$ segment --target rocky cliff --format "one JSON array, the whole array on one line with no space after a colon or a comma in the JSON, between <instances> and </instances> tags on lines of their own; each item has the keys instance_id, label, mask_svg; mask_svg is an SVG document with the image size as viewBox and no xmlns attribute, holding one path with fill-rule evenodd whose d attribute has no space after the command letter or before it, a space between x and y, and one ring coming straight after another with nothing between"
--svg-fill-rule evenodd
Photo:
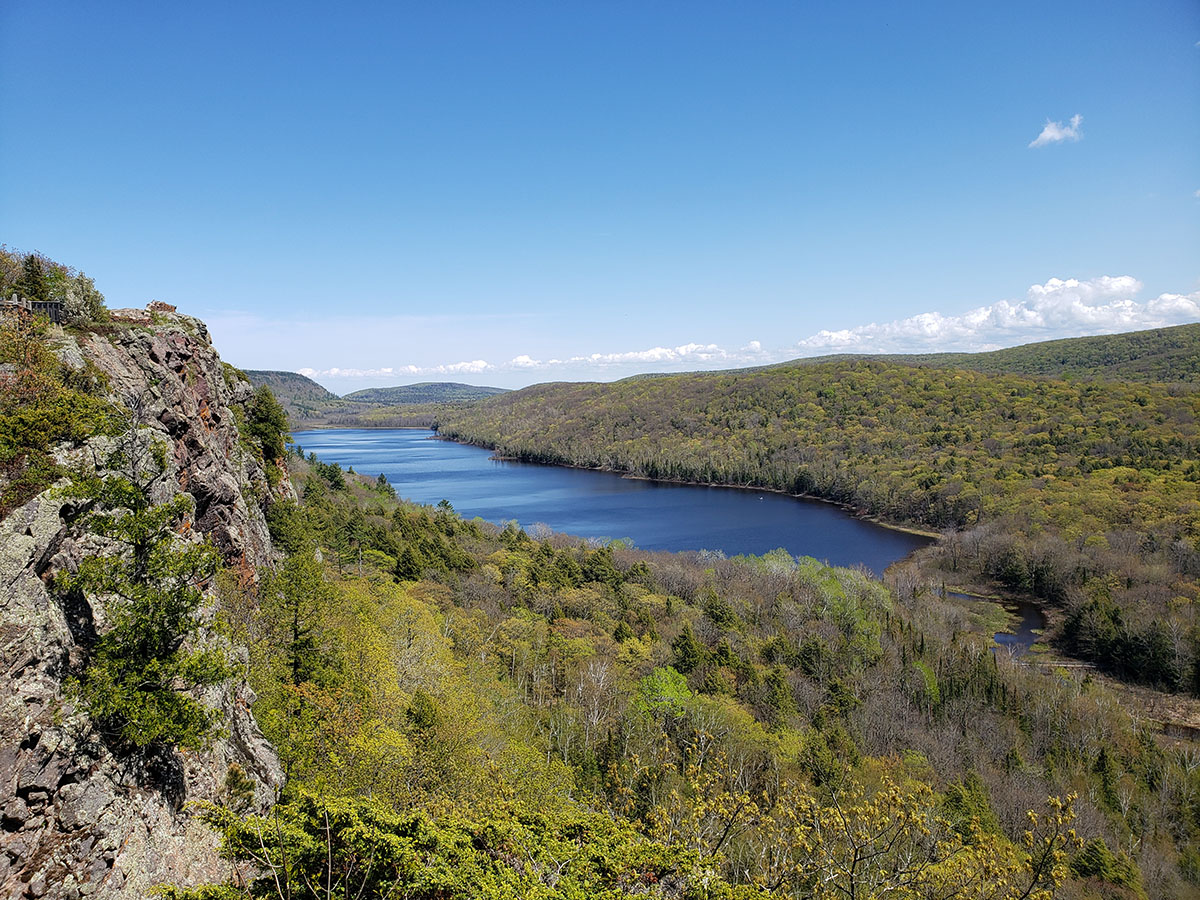
<instances>
[{"instance_id":1,"label":"rocky cliff","mask_svg":"<svg viewBox=\"0 0 1200 900\"><path fill-rule=\"evenodd\" d=\"M51 584L57 572L72 571L86 555L119 551L79 529L60 486L41 493L0 522L0 664L8 679L0 710L0 897L140 898L156 883L192 884L228 876L228 865L216 857L216 836L189 812L189 801L220 799L226 774L234 763L255 780L255 805L264 809L283 781L277 761L250 714L251 691L239 678L210 691L204 700L222 712L221 736L208 751L183 753L177 750L130 753L109 747L63 685L86 658L88 642L105 629L103 604L83 599L67 604ZM144 447L167 442L167 470L155 486L157 502L184 491L195 501L193 539L208 535L229 564L249 575L271 559L272 549L262 510L272 491L262 464L240 438L234 411L249 399L251 386L222 364L201 322L166 309L114 312L114 324L97 333L51 336L62 362L80 371L91 364L106 377L110 401L129 415L132 439ZM97 438L82 447L59 449L60 461L69 465L104 465L107 438Z\"/></svg>"}]
</instances>

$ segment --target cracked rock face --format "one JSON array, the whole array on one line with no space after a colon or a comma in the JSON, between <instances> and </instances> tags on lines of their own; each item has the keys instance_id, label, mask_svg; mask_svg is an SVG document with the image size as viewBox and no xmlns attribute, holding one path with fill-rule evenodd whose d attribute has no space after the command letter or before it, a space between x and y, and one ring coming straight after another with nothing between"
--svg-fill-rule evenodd
<instances>
[{"instance_id":1,"label":"cracked rock face","mask_svg":"<svg viewBox=\"0 0 1200 900\"><path fill-rule=\"evenodd\" d=\"M240 679L206 692L204 702L222 711L222 737L207 751L115 757L74 704L63 683L82 666L85 645L105 628L103 610L84 600L68 603L49 588L56 572L74 569L85 556L114 549L70 526L73 503L51 488L0 521L0 662L8 687L0 696L0 896L16 898L141 898L158 882L191 885L228 876L229 865L216 856L217 835L189 812L188 802L218 799L228 766L238 764L256 783L256 806L265 810L283 781L278 761L250 714L251 691ZM272 548L260 505L270 494L262 467L240 445L232 407L250 397L250 385L227 376L201 322L167 312L154 315L158 324L63 340L59 358L75 368L89 360L107 375L114 402L128 406L138 421L138 441L168 443L168 474L160 483L161 501L182 490L195 500L194 531L209 535L228 563L251 570L271 559ZM77 458L104 459L112 439L100 438L70 454Z\"/></svg>"}]
</instances>

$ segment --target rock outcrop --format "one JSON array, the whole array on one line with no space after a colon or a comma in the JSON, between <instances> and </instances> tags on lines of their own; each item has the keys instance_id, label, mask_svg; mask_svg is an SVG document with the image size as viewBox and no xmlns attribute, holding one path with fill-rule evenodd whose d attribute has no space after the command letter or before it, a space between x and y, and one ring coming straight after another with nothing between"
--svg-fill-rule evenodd
<instances>
[{"instance_id":1,"label":"rock outcrop","mask_svg":"<svg viewBox=\"0 0 1200 900\"><path fill-rule=\"evenodd\" d=\"M0 522L0 662L8 682L0 703L0 897L141 898L156 883L194 884L227 876L229 866L216 855L217 837L188 810L190 800L219 801L226 774L234 763L255 781L255 805L265 809L283 781L277 759L250 714L251 691L240 679L213 690L204 699L222 712L222 736L204 752L113 753L63 685L82 666L89 641L104 628L103 610L84 600L68 602L51 589L56 572L73 570L86 555L116 550L70 524L73 510L59 489L43 492ZM93 365L105 375L113 403L130 411L135 442L168 444L167 471L157 484L158 501L184 491L195 501L194 533L209 536L229 564L250 574L273 555L262 509L271 492L267 473L240 440L234 409L245 403L253 389L222 364L201 322L160 307L127 318L104 333L57 337L60 359L75 369ZM104 465L112 438L100 438L67 453L73 463ZM291 490L285 476L278 490Z\"/></svg>"}]
</instances>

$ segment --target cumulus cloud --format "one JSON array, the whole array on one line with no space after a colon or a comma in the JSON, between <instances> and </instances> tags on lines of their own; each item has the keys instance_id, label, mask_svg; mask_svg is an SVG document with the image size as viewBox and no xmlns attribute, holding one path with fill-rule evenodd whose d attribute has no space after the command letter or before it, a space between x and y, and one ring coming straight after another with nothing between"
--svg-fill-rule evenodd
<instances>
[{"instance_id":1,"label":"cumulus cloud","mask_svg":"<svg viewBox=\"0 0 1200 900\"><path fill-rule=\"evenodd\" d=\"M885 323L874 323L841 330L824 330L798 342L797 347L802 353L841 352L870 353L956 350L977 351L1054 338L1130 331L1200 321L1200 292L1187 295L1165 293L1144 303L1134 299L1143 286L1137 279L1127 276L1104 276L1086 281L1054 278L1029 288L1023 301L1002 300L953 317L932 311Z\"/></svg>"},{"instance_id":2,"label":"cumulus cloud","mask_svg":"<svg viewBox=\"0 0 1200 900\"><path fill-rule=\"evenodd\" d=\"M527 355L520 355L510 360L504 367L514 369L544 369L569 366L573 367L610 368L626 366L662 366L675 369L689 367L710 368L716 365L736 366L761 361L769 355L762 347L761 342L755 340L736 350L726 349L716 344L691 342L671 347L658 346L638 350L611 352L600 352L563 358L535 359Z\"/></svg>"},{"instance_id":3,"label":"cumulus cloud","mask_svg":"<svg viewBox=\"0 0 1200 900\"><path fill-rule=\"evenodd\" d=\"M636 350L601 352L580 355L540 359L522 353L505 362L494 364L482 359L435 365L398 365L382 368L359 368L341 367L323 368L307 367L296 371L312 378L348 379L427 376L515 372L521 373L544 372L595 373L616 377L633 372L657 368L668 370L702 369L743 366L779 358L780 351L767 352L756 339L737 349L727 349L713 343L689 342L671 347L659 346Z\"/></svg>"},{"instance_id":4,"label":"cumulus cloud","mask_svg":"<svg viewBox=\"0 0 1200 900\"><path fill-rule=\"evenodd\" d=\"M1079 141L1082 137L1081 124L1084 118L1079 113L1071 117L1069 124L1064 126L1061 121L1053 121L1047 120L1041 132L1028 146L1034 148L1065 142L1072 142Z\"/></svg>"},{"instance_id":5,"label":"cumulus cloud","mask_svg":"<svg viewBox=\"0 0 1200 900\"><path fill-rule=\"evenodd\" d=\"M335 367L320 369L308 367L300 368L296 372L310 378L377 378L395 375L401 376L467 374L476 374L497 368L483 359L430 366L408 365L368 369Z\"/></svg>"},{"instance_id":6,"label":"cumulus cloud","mask_svg":"<svg viewBox=\"0 0 1200 900\"><path fill-rule=\"evenodd\" d=\"M380 368L349 368L333 367L329 369L317 369L307 367L296 370L299 374L309 377L359 378L366 377L384 377L395 374L398 370L392 367Z\"/></svg>"},{"instance_id":7,"label":"cumulus cloud","mask_svg":"<svg viewBox=\"0 0 1200 900\"><path fill-rule=\"evenodd\" d=\"M1002 300L955 315L927 311L904 318L820 332L791 344L765 346L757 339L736 347L701 341L627 349L608 349L575 355L548 356L523 353L493 362L480 358L440 364L394 364L381 368L317 367L300 369L301 375L343 383L369 379L379 383L400 383L413 380L476 380L515 385L560 378L607 380L637 373L738 368L827 353L910 353L952 351L983 351L1041 340L1146 329L1200 321L1200 291L1189 294L1163 293L1149 300L1138 299L1143 283L1128 274L1083 280L1055 278L1028 287L1023 298Z\"/></svg>"}]
</instances>

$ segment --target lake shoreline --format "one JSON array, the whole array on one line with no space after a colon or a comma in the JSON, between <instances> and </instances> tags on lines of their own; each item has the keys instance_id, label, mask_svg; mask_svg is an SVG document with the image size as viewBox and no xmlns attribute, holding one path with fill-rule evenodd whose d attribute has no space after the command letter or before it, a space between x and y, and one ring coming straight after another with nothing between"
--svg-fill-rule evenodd
<instances>
[{"instance_id":1,"label":"lake shoreline","mask_svg":"<svg viewBox=\"0 0 1200 900\"><path fill-rule=\"evenodd\" d=\"M839 508L854 518L890 530L936 541L942 536L939 532L890 522L864 512L859 508L843 502L807 493L793 493L782 489L753 485L716 482L705 482L671 478L655 478L605 466L588 466L570 463L558 463L524 459L520 457L494 454L491 458L497 461L519 463L585 471L603 472L628 479L656 483L741 490L773 494L811 502L823 503ZM457 440L434 432L430 438L494 451L495 447L484 443Z\"/></svg>"},{"instance_id":2,"label":"lake shoreline","mask_svg":"<svg viewBox=\"0 0 1200 900\"><path fill-rule=\"evenodd\" d=\"M515 518L528 525L544 522L559 533L611 539L627 537L642 549L672 551L711 549L731 556L761 554L782 547L795 556L808 556L844 567L864 566L880 578L893 563L935 542L934 534L887 526L845 505L815 497L746 484L719 485L651 478L582 466L542 463L508 466L494 459L496 450L424 429L338 429L293 431L295 442L325 461L353 467L356 472L383 472L402 495L421 504L449 498L462 513L500 523ZM406 473L405 460L416 461ZM698 490L717 487L737 490Z\"/></svg>"}]
</instances>

